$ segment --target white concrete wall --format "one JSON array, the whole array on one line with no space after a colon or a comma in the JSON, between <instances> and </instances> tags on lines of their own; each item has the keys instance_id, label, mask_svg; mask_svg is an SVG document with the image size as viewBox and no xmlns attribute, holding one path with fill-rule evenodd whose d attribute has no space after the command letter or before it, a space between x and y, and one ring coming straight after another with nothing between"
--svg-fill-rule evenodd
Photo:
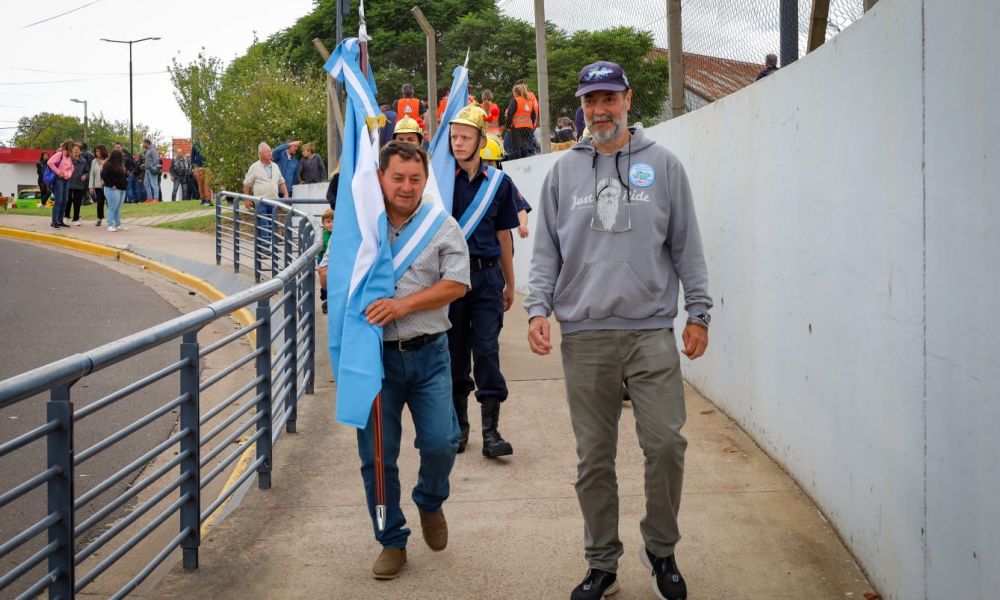
<instances>
[{"instance_id":1,"label":"white concrete wall","mask_svg":"<svg viewBox=\"0 0 1000 600\"><path fill-rule=\"evenodd\" d=\"M1000 120L995 104L1000 92L996 64L1000 10L995 3L963 3L961 10L945 0L882 0L871 13L814 53L761 82L691 114L647 130L652 137L678 154L688 169L696 199L716 305L708 355L686 366L686 377L740 423L761 446L788 469L832 521L886 599L994 599L1000 586L1000 434L1000 327L992 309L1000 305L1000 213L996 198L1000 183ZM505 165L528 200L534 199L556 154ZM531 240L515 245L518 288L526 286Z\"/></svg>"},{"instance_id":2,"label":"white concrete wall","mask_svg":"<svg viewBox=\"0 0 1000 600\"><path fill-rule=\"evenodd\" d=\"M8 196L15 192L27 187L37 187L37 175L34 163L29 164L11 163L0 163L0 195Z\"/></svg>"}]
</instances>

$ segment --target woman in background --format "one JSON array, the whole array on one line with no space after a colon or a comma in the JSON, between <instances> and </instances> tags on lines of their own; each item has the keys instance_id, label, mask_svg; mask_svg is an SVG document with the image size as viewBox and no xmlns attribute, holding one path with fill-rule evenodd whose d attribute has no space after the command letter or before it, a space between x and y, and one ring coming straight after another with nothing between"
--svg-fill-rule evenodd
<instances>
[{"instance_id":1,"label":"woman in background","mask_svg":"<svg viewBox=\"0 0 1000 600\"><path fill-rule=\"evenodd\" d=\"M64 222L64 213L68 200L68 181L73 175L73 164L72 153L76 143L71 139L67 139L61 144L60 149L47 161L46 165L56 173L56 178L53 184L53 197L52 220L50 226L56 228L70 226Z\"/></svg>"},{"instance_id":2,"label":"woman in background","mask_svg":"<svg viewBox=\"0 0 1000 600\"><path fill-rule=\"evenodd\" d=\"M80 144L74 144L72 151L73 172L69 180L67 180L68 192L68 201L65 208L64 217L69 219L72 207L72 223L78 226L82 224L80 220L80 212L89 177L89 172L86 158L82 154Z\"/></svg>"},{"instance_id":3,"label":"woman in background","mask_svg":"<svg viewBox=\"0 0 1000 600\"><path fill-rule=\"evenodd\" d=\"M113 232L126 229L121 223L121 207L129 181L124 162L124 156L122 152L114 149L108 159L103 165L100 175L104 185L103 192L108 204L107 220L108 224L108 231Z\"/></svg>"},{"instance_id":4,"label":"woman in background","mask_svg":"<svg viewBox=\"0 0 1000 600\"><path fill-rule=\"evenodd\" d=\"M43 182L43 176L47 167L47 162L50 157L49 152L42 151L39 159L36 164L37 178L37 182L41 197L41 206L45 207L51 194L51 189Z\"/></svg>"},{"instance_id":5,"label":"woman in background","mask_svg":"<svg viewBox=\"0 0 1000 600\"><path fill-rule=\"evenodd\" d=\"M97 205L97 217L96 226L100 227L105 215L105 207L106 197L104 191L104 185L101 175L101 171L108 158L108 152L106 146L100 144L95 149L95 158L91 163L91 167L89 177L89 185L90 193Z\"/></svg>"}]
</instances>

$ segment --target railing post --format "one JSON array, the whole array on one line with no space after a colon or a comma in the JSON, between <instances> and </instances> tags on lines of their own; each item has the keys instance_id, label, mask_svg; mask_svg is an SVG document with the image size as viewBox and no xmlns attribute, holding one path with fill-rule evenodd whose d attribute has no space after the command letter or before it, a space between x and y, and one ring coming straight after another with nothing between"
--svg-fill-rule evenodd
<instances>
[{"instance_id":1,"label":"railing post","mask_svg":"<svg viewBox=\"0 0 1000 600\"><path fill-rule=\"evenodd\" d=\"M255 282L260 283L261 262L260 223L260 201L254 201L253 239L254 257L254 274Z\"/></svg>"},{"instance_id":2,"label":"railing post","mask_svg":"<svg viewBox=\"0 0 1000 600\"><path fill-rule=\"evenodd\" d=\"M283 239L284 259L282 267L286 268L292 263L292 237L291 232L292 230L289 226L293 214L292 211L287 211L284 216L282 228L283 232Z\"/></svg>"},{"instance_id":3,"label":"railing post","mask_svg":"<svg viewBox=\"0 0 1000 600\"><path fill-rule=\"evenodd\" d=\"M180 465L181 473L190 475L180 486L180 495L190 494L190 499L180 508L180 530L188 529L189 533L182 543L184 569L194 569L198 567L198 551L200 543L201 484L200 453L200 360L199 355L200 347L197 340L197 332L191 332L184 335L180 350L180 359L189 361L180 370L180 393L188 397L180 406L180 428L191 430L180 442L180 451L189 453Z\"/></svg>"},{"instance_id":4,"label":"railing post","mask_svg":"<svg viewBox=\"0 0 1000 600\"><path fill-rule=\"evenodd\" d=\"M298 379L297 356L298 341L297 330L297 295L295 294L296 282L294 278L286 282L284 290L288 295L283 308L284 319L288 317L283 336L284 343L291 342L288 352L287 368L290 372L288 379L290 386L286 401L286 407L290 407L289 417L286 423L286 431L291 434L296 432L297 403L298 395Z\"/></svg>"},{"instance_id":5,"label":"railing post","mask_svg":"<svg viewBox=\"0 0 1000 600\"><path fill-rule=\"evenodd\" d=\"M232 209L233 207L233 252L234 272L238 273L240 265L240 237L241 229L240 208L239 210L240 200L237 198L233 198Z\"/></svg>"},{"instance_id":6,"label":"railing post","mask_svg":"<svg viewBox=\"0 0 1000 600\"><path fill-rule=\"evenodd\" d=\"M222 214L221 207L218 202L215 205L215 232L216 254L216 261L217 265L221 265L222 251Z\"/></svg>"},{"instance_id":7,"label":"railing post","mask_svg":"<svg viewBox=\"0 0 1000 600\"><path fill-rule=\"evenodd\" d=\"M316 286L315 277L316 265L314 260L307 267L303 281L301 298L308 294L308 301L303 304L303 318L308 319L308 325L306 329L307 343L306 350L308 357L304 365L309 375L305 383L305 394L314 394L315 374L315 353L316 309ZM314 242L314 234L309 226L309 219L300 219L299 246L299 256L303 255Z\"/></svg>"},{"instance_id":8,"label":"railing post","mask_svg":"<svg viewBox=\"0 0 1000 600\"><path fill-rule=\"evenodd\" d=\"M47 483L48 514L58 513L60 519L48 528L48 541L59 543L58 547L48 560L49 572L58 572L49 589L49 598L74 598L75 566L75 555L74 533L75 523L74 500L74 441L73 406L70 396L70 385L63 385L52 389L46 407L48 421L59 421L59 427L47 435L47 461L49 469L55 467L60 472Z\"/></svg>"},{"instance_id":9,"label":"railing post","mask_svg":"<svg viewBox=\"0 0 1000 600\"><path fill-rule=\"evenodd\" d=\"M256 427L257 431L263 433L256 442L256 458L265 458L258 468L258 488L263 489L270 489L271 485L272 447L272 415L271 336L271 311L269 299L265 298L258 301L256 309L256 318L260 323L256 330L256 348L258 352L256 360L256 375L262 379L256 386L257 398L256 413L265 415L257 420Z\"/></svg>"},{"instance_id":10,"label":"railing post","mask_svg":"<svg viewBox=\"0 0 1000 600\"><path fill-rule=\"evenodd\" d=\"M277 215L278 207L271 205L269 214L271 235L270 236L270 257L271 277L272 279L276 277L279 269L277 259L278 254L277 239L276 235L277 233Z\"/></svg>"}]
</instances>

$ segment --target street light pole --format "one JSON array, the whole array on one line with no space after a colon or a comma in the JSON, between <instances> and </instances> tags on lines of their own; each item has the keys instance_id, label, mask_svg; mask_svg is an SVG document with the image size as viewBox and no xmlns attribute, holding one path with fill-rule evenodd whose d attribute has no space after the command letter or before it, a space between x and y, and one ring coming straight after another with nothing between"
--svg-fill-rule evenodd
<instances>
[{"instance_id":1,"label":"street light pole","mask_svg":"<svg viewBox=\"0 0 1000 600\"><path fill-rule=\"evenodd\" d=\"M87 100L71 99L70 100L75 103L82 103L84 106L84 119L83 123L84 127L84 132L83 141L86 145L88 142L88 132L89 128L88 115L88 104Z\"/></svg>"},{"instance_id":2,"label":"street light pole","mask_svg":"<svg viewBox=\"0 0 1000 600\"><path fill-rule=\"evenodd\" d=\"M132 40L114 40L101 37L101 41L112 43L117 43L128 44L129 48L129 85L130 107L129 130L129 149L130 155L134 155L134 142L133 119L133 72L132 45L138 43L149 40L160 40L160 37L147 37L142 39Z\"/></svg>"}]
</instances>

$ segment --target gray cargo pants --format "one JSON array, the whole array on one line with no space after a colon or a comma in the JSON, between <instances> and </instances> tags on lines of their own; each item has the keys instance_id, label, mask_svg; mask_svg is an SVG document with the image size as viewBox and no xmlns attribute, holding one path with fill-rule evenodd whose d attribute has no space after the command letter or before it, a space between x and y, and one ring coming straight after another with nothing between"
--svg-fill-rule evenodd
<instances>
[{"instance_id":1,"label":"gray cargo pants","mask_svg":"<svg viewBox=\"0 0 1000 600\"><path fill-rule=\"evenodd\" d=\"M680 537L677 521L682 489L684 453L688 442L680 433L686 418L678 351L672 329L652 330L606 330L584 331L563 335L561 349L571 420L576 439L579 462L576 489L584 520L586 558L590 567L615 573L624 548L618 535L619 503L615 466L619 420L622 408L622 382L627 380L633 406L638 439L645 458L646 514L639 526L646 548L656 556L671 556Z\"/></svg>"}]
</instances>

